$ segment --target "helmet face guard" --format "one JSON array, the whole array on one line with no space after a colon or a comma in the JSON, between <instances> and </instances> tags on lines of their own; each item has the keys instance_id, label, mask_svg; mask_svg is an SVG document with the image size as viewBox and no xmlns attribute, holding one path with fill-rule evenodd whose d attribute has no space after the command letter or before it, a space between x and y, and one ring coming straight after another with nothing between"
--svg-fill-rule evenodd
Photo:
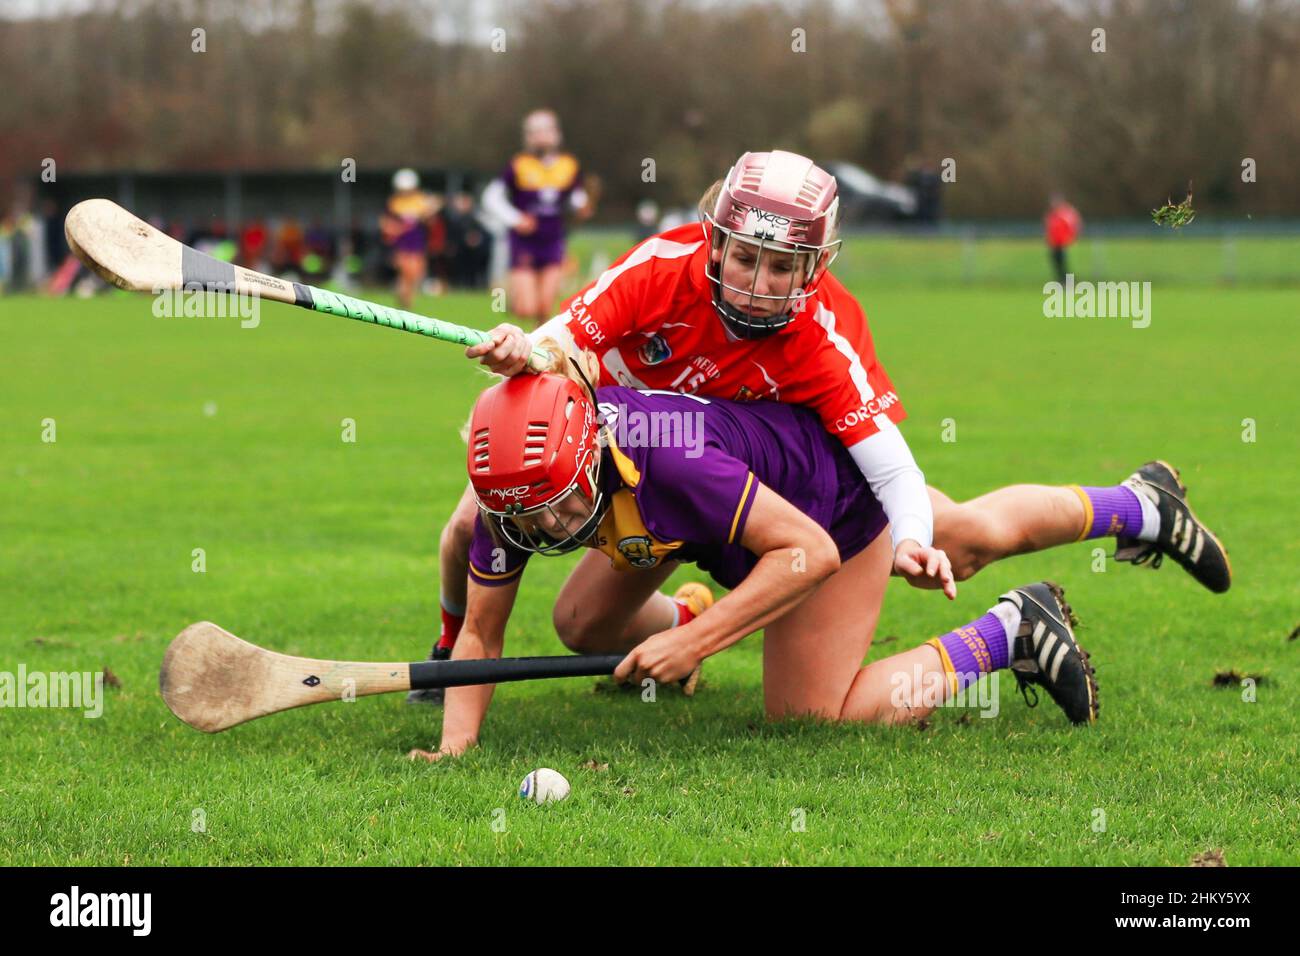
<instances>
[{"instance_id":1,"label":"helmet face guard","mask_svg":"<svg viewBox=\"0 0 1300 956\"><path fill-rule=\"evenodd\" d=\"M743 339L771 335L795 320L836 255L841 241L833 238L838 210L836 179L802 155L779 151L744 153L728 173L711 212L706 209L704 229L711 251L704 271L711 284L714 306L729 330Z\"/></svg>"},{"instance_id":2,"label":"helmet face guard","mask_svg":"<svg viewBox=\"0 0 1300 956\"><path fill-rule=\"evenodd\" d=\"M705 267L706 276L711 282L714 307L729 329L740 338L760 338L774 333L788 325L802 312L807 300L838 253L840 240L818 246L786 242L764 235L745 234L722 225L709 215L705 229L710 245L710 254ZM777 288L775 293L758 293L760 278L767 276L767 288ZM726 281L728 276L741 279L738 283Z\"/></svg>"},{"instance_id":3,"label":"helmet face guard","mask_svg":"<svg viewBox=\"0 0 1300 956\"><path fill-rule=\"evenodd\" d=\"M600 456L595 454L586 469L586 480L579 482L577 475L573 484L554 499L527 509L517 502L506 506L504 511L491 511L480 501L479 506L484 518L498 535L514 547L541 555L557 555L571 552L588 543L598 529L606 507L605 496L599 488L599 468ZM584 491L582 485L596 488L594 498Z\"/></svg>"},{"instance_id":4,"label":"helmet face guard","mask_svg":"<svg viewBox=\"0 0 1300 956\"><path fill-rule=\"evenodd\" d=\"M600 484L602 453L599 424L593 400L583 387L561 375L549 374L519 374L484 391L476 403L471 418L467 466L482 518L499 538L520 549L545 555L566 553L590 542L608 505Z\"/></svg>"}]
</instances>

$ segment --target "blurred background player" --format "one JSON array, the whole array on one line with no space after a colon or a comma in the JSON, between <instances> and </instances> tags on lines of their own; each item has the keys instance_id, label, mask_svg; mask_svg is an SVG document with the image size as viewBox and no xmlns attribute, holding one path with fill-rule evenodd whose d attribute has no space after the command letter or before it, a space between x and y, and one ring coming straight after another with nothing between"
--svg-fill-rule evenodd
<instances>
[{"instance_id":1,"label":"blurred background player","mask_svg":"<svg viewBox=\"0 0 1300 956\"><path fill-rule=\"evenodd\" d=\"M411 309L415 292L420 288L426 275L429 235L429 223L439 210L439 203L435 198L419 189L419 177L413 169L405 168L395 172L393 179L393 192L380 219L381 234L385 244L392 249L392 262L397 275L397 297L400 308Z\"/></svg>"},{"instance_id":2,"label":"blurred background player","mask_svg":"<svg viewBox=\"0 0 1300 956\"><path fill-rule=\"evenodd\" d=\"M1044 218L1045 235L1049 250L1049 254L1058 281L1064 284L1067 276L1066 249L1076 241L1081 230L1082 222L1079 212L1059 194L1052 194L1049 203L1049 208Z\"/></svg>"},{"instance_id":3,"label":"blurred background player","mask_svg":"<svg viewBox=\"0 0 1300 956\"><path fill-rule=\"evenodd\" d=\"M510 309L518 316L540 323L551 316L560 285L565 257L565 212L571 208L580 220L589 218L593 211L593 199L582 185L579 162L570 153L560 151L562 139L558 118L552 110L543 109L530 112L523 122L523 151L514 156L503 172L489 184L483 196L483 206L488 213L508 228L509 260L508 293Z\"/></svg>"},{"instance_id":4,"label":"blurred background player","mask_svg":"<svg viewBox=\"0 0 1300 956\"><path fill-rule=\"evenodd\" d=\"M465 289L485 288L487 282L491 237L478 215L472 194L462 191L455 194L443 212L446 234L445 252L448 283L452 288Z\"/></svg>"}]
</instances>

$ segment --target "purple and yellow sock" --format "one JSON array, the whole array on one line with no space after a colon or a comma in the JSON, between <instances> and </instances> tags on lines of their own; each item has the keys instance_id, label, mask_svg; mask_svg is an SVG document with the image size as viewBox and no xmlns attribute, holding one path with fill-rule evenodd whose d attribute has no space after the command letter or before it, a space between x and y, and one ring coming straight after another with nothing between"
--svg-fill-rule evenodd
<instances>
[{"instance_id":1,"label":"purple and yellow sock","mask_svg":"<svg viewBox=\"0 0 1300 956\"><path fill-rule=\"evenodd\" d=\"M1143 527L1143 512L1136 493L1126 486L1090 487L1070 485L1071 490L1078 494L1083 504L1085 515L1083 529L1077 541L1106 536L1138 537Z\"/></svg>"},{"instance_id":2,"label":"purple and yellow sock","mask_svg":"<svg viewBox=\"0 0 1300 956\"><path fill-rule=\"evenodd\" d=\"M990 611L967 625L925 642L938 649L951 692L955 693L978 680L980 676L1009 666L1009 644L1003 622Z\"/></svg>"}]
</instances>

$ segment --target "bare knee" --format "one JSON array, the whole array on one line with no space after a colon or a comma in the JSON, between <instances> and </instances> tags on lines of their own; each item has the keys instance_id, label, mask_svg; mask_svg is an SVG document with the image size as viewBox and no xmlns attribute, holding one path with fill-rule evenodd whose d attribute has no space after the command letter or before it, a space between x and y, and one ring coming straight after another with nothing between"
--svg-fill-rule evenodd
<instances>
[{"instance_id":1,"label":"bare knee","mask_svg":"<svg viewBox=\"0 0 1300 956\"><path fill-rule=\"evenodd\" d=\"M584 614L578 602L567 598L562 594L554 607L552 615L553 626L557 635L566 648L576 653L591 653L602 635L601 623L590 615Z\"/></svg>"},{"instance_id":2,"label":"bare knee","mask_svg":"<svg viewBox=\"0 0 1300 956\"><path fill-rule=\"evenodd\" d=\"M476 509L472 506L466 508L461 504L442 528L439 541L440 553L444 558L453 555L468 555L474 532Z\"/></svg>"},{"instance_id":3,"label":"bare knee","mask_svg":"<svg viewBox=\"0 0 1300 956\"><path fill-rule=\"evenodd\" d=\"M772 721L801 720L816 720L834 722L841 721L842 706L838 706L829 700L819 701L807 699L797 701L769 699L765 701L765 716Z\"/></svg>"},{"instance_id":4,"label":"bare knee","mask_svg":"<svg viewBox=\"0 0 1300 956\"><path fill-rule=\"evenodd\" d=\"M950 560L954 576L958 582L968 580L986 566L1006 554L1005 543L1000 540L1000 531L990 515L969 503L955 504L935 514L935 546L944 550Z\"/></svg>"}]
</instances>

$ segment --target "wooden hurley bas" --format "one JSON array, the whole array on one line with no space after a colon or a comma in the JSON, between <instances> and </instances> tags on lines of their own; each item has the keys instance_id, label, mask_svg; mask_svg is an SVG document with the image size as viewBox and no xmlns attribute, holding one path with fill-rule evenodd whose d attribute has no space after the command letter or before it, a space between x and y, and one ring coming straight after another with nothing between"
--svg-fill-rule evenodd
<instances>
[{"instance_id":1,"label":"wooden hurley bas","mask_svg":"<svg viewBox=\"0 0 1300 956\"><path fill-rule=\"evenodd\" d=\"M538 657L404 663L373 663L322 660L285 655L250 644L208 621L189 626L171 642L164 657L159 680L161 694L171 711L181 720L200 731L214 733L266 715L306 705L402 691L549 678L611 675L624 656L614 655Z\"/></svg>"},{"instance_id":2,"label":"wooden hurley bas","mask_svg":"<svg viewBox=\"0 0 1300 956\"><path fill-rule=\"evenodd\" d=\"M107 282L125 290L157 295L166 291L202 291L277 301L319 312L398 329L465 346L476 345L489 340L489 333L296 282L291 282L225 262L198 251L165 234L110 200L98 198L77 203L65 218L65 235L72 253ZM552 359L545 349L535 349L529 360L530 369L543 370Z\"/></svg>"}]
</instances>

